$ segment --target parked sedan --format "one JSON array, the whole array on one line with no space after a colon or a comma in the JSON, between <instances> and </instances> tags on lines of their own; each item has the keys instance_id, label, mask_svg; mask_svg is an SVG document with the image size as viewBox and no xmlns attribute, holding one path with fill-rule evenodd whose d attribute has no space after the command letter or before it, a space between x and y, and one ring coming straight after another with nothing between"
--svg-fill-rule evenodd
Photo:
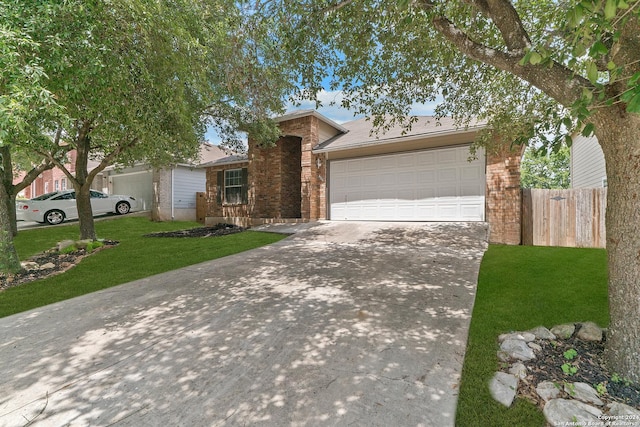
<instances>
[{"instance_id":1,"label":"parked sedan","mask_svg":"<svg viewBox=\"0 0 640 427\"><path fill-rule=\"evenodd\" d=\"M17 202L17 209L20 217L26 221L34 221L53 225L58 224L67 219L76 219L78 215L74 190L65 190L45 194L29 200ZM123 215L135 210L138 208L137 202L134 197L123 195L108 195L98 191L90 190L90 197L93 214L94 216L109 213L114 213Z\"/></svg>"}]
</instances>

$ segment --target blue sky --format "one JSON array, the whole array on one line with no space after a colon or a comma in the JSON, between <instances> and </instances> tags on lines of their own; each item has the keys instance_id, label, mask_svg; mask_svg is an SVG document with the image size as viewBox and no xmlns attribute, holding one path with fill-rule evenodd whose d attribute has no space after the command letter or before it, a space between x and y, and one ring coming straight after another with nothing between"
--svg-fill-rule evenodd
<instances>
[{"instance_id":1,"label":"blue sky","mask_svg":"<svg viewBox=\"0 0 640 427\"><path fill-rule=\"evenodd\" d=\"M355 116L352 111L340 107L342 95L342 91L329 91L323 90L318 93L318 99L322 102L323 106L317 109L318 112L337 123L341 124L345 122L360 118L363 116ZM426 104L414 104L411 109L411 114L419 116L422 115L433 115L437 102ZM308 101L304 101L299 106L287 105L287 112L298 110L302 110L315 109L315 102ZM214 144L218 144L220 140L213 129L209 129L205 136L206 140ZM337 105L330 105L334 103Z\"/></svg>"}]
</instances>

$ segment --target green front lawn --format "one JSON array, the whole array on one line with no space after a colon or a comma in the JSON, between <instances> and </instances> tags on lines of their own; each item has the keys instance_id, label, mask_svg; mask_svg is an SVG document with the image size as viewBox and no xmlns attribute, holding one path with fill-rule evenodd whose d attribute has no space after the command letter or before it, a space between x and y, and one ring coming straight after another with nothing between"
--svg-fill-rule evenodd
<instances>
[{"instance_id":1,"label":"green front lawn","mask_svg":"<svg viewBox=\"0 0 640 427\"><path fill-rule=\"evenodd\" d=\"M17 313L152 275L241 252L276 242L286 236L277 234L251 231L213 238L151 238L142 236L149 233L191 228L202 226L195 222L153 222L143 217L128 217L95 222L98 237L121 242L116 247L101 251L84 259L75 267L63 274L0 292L0 318ZM67 239L77 239L79 231L77 224L20 231L15 240L15 246L22 259L51 248L59 241Z\"/></svg>"},{"instance_id":2,"label":"green front lawn","mask_svg":"<svg viewBox=\"0 0 640 427\"><path fill-rule=\"evenodd\" d=\"M456 425L474 427L493 426L545 426L544 416L535 406L521 399L508 409L493 400L488 389L488 383L498 366L496 355L498 335L507 331L526 330L541 325L549 327L566 322L593 321L605 328L608 324L607 277L606 250L520 246L503 246L491 245L486 253L481 265L477 293L470 328L456 417Z\"/></svg>"}]
</instances>

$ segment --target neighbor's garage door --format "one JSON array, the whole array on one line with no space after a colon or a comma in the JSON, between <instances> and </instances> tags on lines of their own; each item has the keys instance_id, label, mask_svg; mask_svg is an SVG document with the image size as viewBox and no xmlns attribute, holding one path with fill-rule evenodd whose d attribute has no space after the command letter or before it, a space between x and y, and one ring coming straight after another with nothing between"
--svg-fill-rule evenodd
<instances>
[{"instance_id":1,"label":"neighbor's garage door","mask_svg":"<svg viewBox=\"0 0 640 427\"><path fill-rule=\"evenodd\" d=\"M485 193L485 159L483 154L479 152L478 159L469 162L469 146L455 147L398 154L330 161L330 218L336 220L438 221L484 221Z\"/></svg>"},{"instance_id":2,"label":"neighbor's garage door","mask_svg":"<svg viewBox=\"0 0 640 427\"><path fill-rule=\"evenodd\" d=\"M152 182L153 176L152 172L140 172L125 174L114 175L111 177L112 181L112 194L127 195L133 196L138 202L138 210L147 210L151 209L153 198L153 184Z\"/></svg>"}]
</instances>

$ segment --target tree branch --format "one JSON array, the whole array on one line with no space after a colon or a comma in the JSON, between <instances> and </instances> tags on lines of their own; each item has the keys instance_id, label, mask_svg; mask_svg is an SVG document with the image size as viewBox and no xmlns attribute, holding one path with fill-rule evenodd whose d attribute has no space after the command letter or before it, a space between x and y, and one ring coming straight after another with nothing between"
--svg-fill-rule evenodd
<instances>
[{"instance_id":1,"label":"tree branch","mask_svg":"<svg viewBox=\"0 0 640 427\"><path fill-rule=\"evenodd\" d=\"M463 53L471 58L515 75L532 84L556 100L561 104L567 107L573 104L581 96L583 87L591 87L590 82L565 67L561 64L554 61L552 67L533 65L527 65L523 66L519 64L525 52L519 50L507 52L500 51L476 42L467 36L465 32L456 27L453 23L443 16L435 16L432 20L434 26L440 33Z\"/></svg>"},{"instance_id":2,"label":"tree branch","mask_svg":"<svg viewBox=\"0 0 640 427\"><path fill-rule=\"evenodd\" d=\"M509 51L514 53L516 52L524 54L524 50L531 46L530 38L523 25L519 15L509 0L467 0L467 2L478 9L491 19L499 30L506 45Z\"/></svg>"},{"instance_id":3,"label":"tree branch","mask_svg":"<svg viewBox=\"0 0 640 427\"><path fill-rule=\"evenodd\" d=\"M131 148L137 144L141 140L138 138L134 138L129 142L122 145L118 145L112 152L102 158L101 162L94 168L88 173L87 179L92 182L96 175L102 171L108 166L112 164L115 159L124 151Z\"/></svg>"}]
</instances>

